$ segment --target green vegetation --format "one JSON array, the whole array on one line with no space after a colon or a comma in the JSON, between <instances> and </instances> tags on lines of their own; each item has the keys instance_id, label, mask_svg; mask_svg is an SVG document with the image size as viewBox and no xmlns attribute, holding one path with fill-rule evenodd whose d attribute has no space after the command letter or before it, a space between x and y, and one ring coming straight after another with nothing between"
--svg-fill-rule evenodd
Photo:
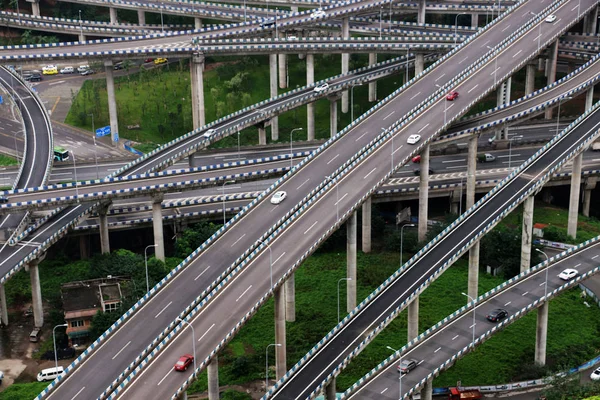
<instances>
[{"instance_id":1,"label":"green vegetation","mask_svg":"<svg viewBox=\"0 0 600 400\"><path fill-rule=\"evenodd\" d=\"M17 383L13 384L0 393L0 400L15 400L32 399L36 397L40 392L48 386L48 382L35 382L33 383Z\"/></svg>"},{"instance_id":2,"label":"green vegetation","mask_svg":"<svg viewBox=\"0 0 600 400\"><path fill-rule=\"evenodd\" d=\"M0 166L10 166L17 165L19 164L18 160L10 156L2 155L0 155Z\"/></svg>"}]
</instances>

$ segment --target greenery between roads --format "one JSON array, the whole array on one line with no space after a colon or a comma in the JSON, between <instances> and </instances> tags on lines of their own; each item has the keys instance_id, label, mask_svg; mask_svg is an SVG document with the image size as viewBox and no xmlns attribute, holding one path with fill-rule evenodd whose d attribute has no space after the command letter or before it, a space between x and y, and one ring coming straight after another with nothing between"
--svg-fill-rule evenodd
<instances>
[{"instance_id":1,"label":"greenery between roads","mask_svg":"<svg viewBox=\"0 0 600 400\"><path fill-rule=\"evenodd\" d=\"M19 163L17 159L13 157L4 155L0 155L0 166L9 166L18 165Z\"/></svg>"}]
</instances>

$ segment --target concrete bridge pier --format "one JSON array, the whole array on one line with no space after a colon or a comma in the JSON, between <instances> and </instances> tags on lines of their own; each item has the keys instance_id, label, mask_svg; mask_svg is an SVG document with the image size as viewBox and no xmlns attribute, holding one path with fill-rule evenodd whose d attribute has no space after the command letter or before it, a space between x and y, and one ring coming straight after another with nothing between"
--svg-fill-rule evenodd
<instances>
[{"instance_id":1,"label":"concrete bridge pier","mask_svg":"<svg viewBox=\"0 0 600 400\"><path fill-rule=\"evenodd\" d=\"M195 167L194 154L190 154L188 157L188 164L190 168L194 168Z\"/></svg>"},{"instance_id":2,"label":"concrete bridge pier","mask_svg":"<svg viewBox=\"0 0 600 400\"><path fill-rule=\"evenodd\" d=\"M356 307L356 295L357 263L357 214L355 210L346 222L347 234L347 278L350 279L346 281L347 285L347 311L348 313Z\"/></svg>"},{"instance_id":3,"label":"concrete bridge pier","mask_svg":"<svg viewBox=\"0 0 600 400\"><path fill-rule=\"evenodd\" d=\"M526 76L525 91L525 95L532 94L535 90L535 77L536 67L535 63L528 63L526 66Z\"/></svg>"},{"instance_id":4,"label":"concrete bridge pier","mask_svg":"<svg viewBox=\"0 0 600 400\"><path fill-rule=\"evenodd\" d=\"M285 310L286 322L295 322L295 275L293 272L288 278L285 283L285 299L286 305Z\"/></svg>"},{"instance_id":5,"label":"concrete bridge pier","mask_svg":"<svg viewBox=\"0 0 600 400\"><path fill-rule=\"evenodd\" d=\"M371 222L372 206L372 202L371 197L368 197L362 206L362 249L363 253L371 253Z\"/></svg>"},{"instance_id":6,"label":"concrete bridge pier","mask_svg":"<svg viewBox=\"0 0 600 400\"><path fill-rule=\"evenodd\" d=\"M423 388L421 390L420 395L421 400L432 400L432 396L433 390L432 381L430 378L425 384Z\"/></svg>"},{"instance_id":7,"label":"concrete bridge pier","mask_svg":"<svg viewBox=\"0 0 600 400\"><path fill-rule=\"evenodd\" d=\"M428 208L429 170L429 163L430 147L428 144L421 153L420 168L419 197L418 226L418 241L421 242L425 240L427 232Z\"/></svg>"},{"instance_id":8,"label":"concrete bridge pier","mask_svg":"<svg viewBox=\"0 0 600 400\"><path fill-rule=\"evenodd\" d=\"M4 326L8 326L8 314L6 296L4 284L0 284L0 321Z\"/></svg>"},{"instance_id":9,"label":"concrete bridge pier","mask_svg":"<svg viewBox=\"0 0 600 400\"><path fill-rule=\"evenodd\" d=\"M285 305L284 287L280 287L274 291L275 309L275 343L282 345L280 346L275 346L276 360L276 378L278 380L284 376L287 370L286 363L286 336Z\"/></svg>"},{"instance_id":10,"label":"concrete bridge pier","mask_svg":"<svg viewBox=\"0 0 600 400\"><path fill-rule=\"evenodd\" d=\"M118 23L117 8L113 7L109 7L110 21L110 23L114 25Z\"/></svg>"},{"instance_id":11,"label":"concrete bridge pier","mask_svg":"<svg viewBox=\"0 0 600 400\"><path fill-rule=\"evenodd\" d=\"M594 101L594 86L591 86L586 92L586 96L585 111L589 110L593 105Z\"/></svg>"},{"instance_id":12,"label":"concrete bridge pier","mask_svg":"<svg viewBox=\"0 0 600 400\"><path fill-rule=\"evenodd\" d=\"M202 18L198 17L195 17L194 19L194 23L195 29L202 29L203 27L203 23Z\"/></svg>"},{"instance_id":13,"label":"concrete bridge pier","mask_svg":"<svg viewBox=\"0 0 600 400\"><path fill-rule=\"evenodd\" d=\"M277 80L277 54L269 54L270 68L270 97L273 98L278 95ZM279 136L278 125L278 117L274 115L271 119L271 137L273 141L277 141Z\"/></svg>"},{"instance_id":14,"label":"concrete bridge pier","mask_svg":"<svg viewBox=\"0 0 600 400\"><path fill-rule=\"evenodd\" d=\"M588 34L592 35L596 34L597 27L598 11L598 7L595 7L594 9L584 16L583 26L584 34Z\"/></svg>"},{"instance_id":15,"label":"concrete bridge pier","mask_svg":"<svg viewBox=\"0 0 600 400\"><path fill-rule=\"evenodd\" d=\"M41 16L39 2L39 0L26 0L31 3L32 7L32 15L37 16Z\"/></svg>"},{"instance_id":16,"label":"concrete bridge pier","mask_svg":"<svg viewBox=\"0 0 600 400\"><path fill-rule=\"evenodd\" d=\"M418 326L419 324L419 296L417 296L408 304L408 331L407 340L409 342L418 336L419 330Z\"/></svg>"},{"instance_id":17,"label":"concrete bridge pier","mask_svg":"<svg viewBox=\"0 0 600 400\"><path fill-rule=\"evenodd\" d=\"M471 16L471 27L474 28L478 28L479 13L472 13Z\"/></svg>"},{"instance_id":18,"label":"concrete bridge pier","mask_svg":"<svg viewBox=\"0 0 600 400\"><path fill-rule=\"evenodd\" d=\"M342 53L341 58L341 73L344 74L348 73L349 69L349 53ZM341 106L342 113L348 113L349 109L349 93L347 90L342 92L342 108ZM342 21L342 36L345 40L350 38L349 23L349 18L345 17Z\"/></svg>"},{"instance_id":19,"label":"concrete bridge pier","mask_svg":"<svg viewBox=\"0 0 600 400\"><path fill-rule=\"evenodd\" d=\"M34 317L34 326L39 328L43 326L44 320L42 299L40 282L39 273L39 263L45 258L45 254L41 257L33 260L29 262L29 268L31 284L32 296L32 305Z\"/></svg>"},{"instance_id":20,"label":"concrete bridge pier","mask_svg":"<svg viewBox=\"0 0 600 400\"><path fill-rule=\"evenodd\" d=\"M154 243L156 245L155 250L155 257L160 260L164 262L165 261L164 240L163 230L162 209L162 202L164 198L164 193L158 193L152 196L152 204Z\"/></svg>"},{"instance_id":21,"label":"concrete bridge pier","mask_svg":"<svg viewBox=\"0 0 600 400\"><path fill-rule=\"evenodd\" d=\"M542 366L545 365L546 359L547 328L548 326L548 303L549 302L545 301L542 306L538 308L537 315L536 338L535 359L535 363Z\"/></svg>"},{"instance_id":22,"label":"concrete bridge pier","mask_svg":"<svg viewBox=\"0 0 600 400\"><path fill-rule=\"evenodd\" d=\"M459 214L460 204L462 200L461 194L461 190L460 189L456 189L451 192L450 199L450 213L457 215Z\"/></svg>"},{"instance_id":23,"label":"concrete bridge pier","mask_svg":"<svg viewBox=\"0 0 600 400\"><path fill-rule=\"evenodd\" d=\"M118 145L118 118L116 100L114 86L114 77L113 75L114 69L112 60L105 60L104 62L106 78L108 101L109 114L111 133L111 140L113 145L116 146Z\"/></svg>"},{"instance_id":24,"label":"concrete bridge pier","mask_svg":"<svg viewBox=\"0 0 600 400\"><path fill-rule=\"evenodd\" d=\"M311 141L315 139L315 103L307 103L307 140ZM306 82L308 86L314 83L314 54L306 54Z\"/></svg>"},{"instance_id":25,"label":"concrete bridge pier","mask_svg":"<svg viewBox=\"0 0 600 400\"><path fill-rule=\"evenodd\" d=\"M78 41L80 42L84 42L86 41L86 37L85 35L80 33L78 36Z\"/></svg>"},{"instance_id":26,"label":"concrete bridge pier","mask_svg":"<svg viewBox=\"0 0 600 400\"><path fill-rule=\"evenodd\" d=\"M258 125L259 146L260 145L265 145L267 144L266 131L266 127L264 123L262 123Z\"/></svg>"},{"instance_id":27,"label":"concrete bridge pier","mask_svg":"<svg viewBox=\"0 0 600 400\"><path fill-rule=\"evenodd\" d=\"M585 182L583 200L583 208L582 212L584 216L589 217L590 215L590 208L592 191L596 188L597 178L595 177L588 177Z\"/></svg>"},{"instance_id":28,"label":"concrete bridge pier","mask_svg":"<svg viewBox=\"0 0 600 400\"><path fill-rule=\"evenodd\" d=\"M327 96L330 101L330 137L334 137L338 130L337 123L338 118L337 113L337 103L339 99L339 96ZM314 114L314 110L313 108L313 112Z\"/></svg>"},{"instance_id":29,"label":"concrete bridge pier","mask_svg":"<svg viewBox=\"0 0 600 400\"><path fill-rule=\"evenodd\" d=\"M520 273L530 268L531 260L531 250L533 235L533 224L534 202L535 198L532 194L524 201L523 206L522 239L521 262Z\"/></svg>"},{"instance_id":30,"label":"concrete bridge pier","mask_svg":"<svg viewBox=\"0 0 600 400\"><path fill-rule=\"evenodd\" d=\"M100 240L101 246L101 253L106 254L110 253L110 247L109 234L107 212L113 202L107 202L107 203L100 205L98 209L99 221Z\"/></svg>"},{"instance_id":31,"label":"concrete bridge pier","mask_svg":"<svg viewBox=\"0 0 600 400\"><path fill-rule=\"evenodd\" d=\"M215 356L208 365L207 369L208 379L208 400L219 400L220 397L219 392L219 388L218 365L218 357L216 354Z\"/></svg>"},{"instance_id":32,"label":"concrete bridge pier","mask_svg":"<svg viewBox=\"0 0 600 400\"><path fill-rule=\"evenodd\" d=\"M284 52L278 55L278 59L279 79L279 88L283 89L287 87L288 76L287 65L287 56ZM285 38L285 32L279 31L279 38Z\"/></svg>"},{"instance_id":33,"label":"concrete bridge pier","mask_svg":"<svg viewBox=\"0 0 600 400\"><path fill-rule=\"evenodd\" d=\"M417 76L424 71L424 54L420 53L415 53L415 77ZM408 78L407 76L407 80L408 82Z\"/></svg>"},{"instance_id":34,"label":"concrete bridge pier","mask_svg":"<svg viewBox=\"0 0 600 400\"><path fill-rule=\"evenodd\" d=\"M499 107L506 104L509 104L511 100L511 96L512 78L509 78L499 86L497 90L497 106ZM495 138L501 140L508 140L508 129L502 128L496 131Z\"/></svg>"},{"instance_id":35,"label":"concrete bridge pier","mask_svg":"<svg viewBox=\"0 0 600 400\"><path fill-rule=\"evenodd\" d=\"M369 83L368 88L368 101L371 102L375 102L377 99L377 81L374 81ZM377 63L377 53L369 53L369 66L371 66Z\"/></svg>"},{"instance_id":36,"label":"concrete bridge pier","mask_svg":"<svg viewBox=\"0 0 600 400\"><path fill-rule=\"evenodd\" d=\"M190 63L192 107L193 121L193 129L197 129L205 125L205 113L204 92L203 81L204 59L204 54L194 54Z\"/></svg>"},{"instance_id":37,"label":"concrete bridge pier","mask_svg":"<svg viewBox=\"0 0 600 400\"><path fill-rule=\"evenodd\" d=\"M568 234L574 238L576 238L577 232L578 217L581 183L581 174L583 153L579 153L573 160L571 181L568 220Z\"/></svg>"},{"instance_id":38,"label":"concrete bridge pier","mask_svg":"<svg viewBox=\"0 0 600 400\"><path fill-rule=\"evenodd\" d=\"M558 39L549 47L549 57L547 61L548 62L547 85L548 86L554 83L556 79L557 66L558 50ZM545 112L545 119L553 119L553 108L548 108Z\"/></svg>"},{"instance_id":39,"label":"concrete bridge pier","mask_svg":"<svg viewBox=\"0 0 600 400\"><path fill-rule=\"evenodd\" d=\"M336 388L336 379L334 376L325 389L325 400L335 400L337 399Z\"/></svg>"},{"instance_id":40,"label":"concrete bridge pier","mask_svg":"<svg viewBox=\"0 0 600 400\"><path fill-rule=\"evenodd\" d=\"M146 19L145 12L146 11L138 9L140 10L137 10L138 20L138 24L141 25L146 25Z\"/></svg>"},{"instance_id":41,"label":"concrete bridge pier","mask_svg":"<svg viewBox=\"0 0 600 400\"><path fill-rule=\"evenodd\" d=\"M469 140L467 162L467 184L466 205L465 209L468 209L474 205L475 200L477 156L478 134ZM477 297L478 293L479 256L480 252L480 243L478 240L471 248L469 251L468 287L468 294L473 298Z\"/></svg>"},{"instance_id":42,"label":"concrete bridge pier","mask_svg":"<svg viewBox=\"0 0 600 400\"><path fill-rule=\"evenodd\" d=\"M426 10L426 0L419 0L418 9L417 22L420 26L421 25L425 24Z\"/></svg>"}]
</instances>

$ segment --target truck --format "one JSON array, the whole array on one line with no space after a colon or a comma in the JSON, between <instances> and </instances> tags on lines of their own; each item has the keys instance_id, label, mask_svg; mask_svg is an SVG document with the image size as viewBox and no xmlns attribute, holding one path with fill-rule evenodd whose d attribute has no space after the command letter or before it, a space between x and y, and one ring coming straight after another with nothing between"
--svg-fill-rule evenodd
<instances>
[{"instance_id":1,"label":"truck","mask_svg":"<svg viewBox=\"0 0 600 400\"><path fill-rule=\"evenodd\" d=\"M455 387L450 388L450 393L448 399L451 400L476 400L484 398L481 393L478 389L463 389Z\"/></svg>"},{"instance_id":2,"label":"truck","mask_svg":"<svg viewBox=\"0 0 600 400\"><path fill-rule=\"evenodd\" d=\"M492 162L497 158L493 155L488 153L480 153L482 154L478 154L477 157L478 162Z\"/></svg>"}]
</instances>

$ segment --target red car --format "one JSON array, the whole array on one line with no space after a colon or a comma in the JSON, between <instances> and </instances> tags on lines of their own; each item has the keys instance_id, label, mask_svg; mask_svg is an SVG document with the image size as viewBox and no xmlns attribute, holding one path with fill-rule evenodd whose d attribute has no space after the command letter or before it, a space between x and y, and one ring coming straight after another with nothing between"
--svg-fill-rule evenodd
<instances>
[{"instance_id":1,"label":"red car","mask_svg":"<svg viewBox=\"0 0 600 400\"><path fill-rule=\"evenodd\" d=\"M420 163L421 159L421 155L417 155L413 157L412 160L413 163Z\"/></svg>"},{"instance_id":2,"label":"red car","mask_svg":"<svg viewBox=\"0 0 600 400\"><path fill-rule=\"evenodd\" d=\"M446 100L448 101L452 101L458 98L459 97L459 93L456 91L452 91L446 96Z\"/></svg>"},{"instance_id":3,"label":"red car","mask_svg":"<svg viewBox=\"0 0 600 400\"><path fill-rule=\"evenodd\" d=\"M174 369L177 371L186 371L188 367L192 364L194 360L193 356L189 354L184 354L186 355L181 356L177 363L175 364Z\"/></svg>"},{"instance_id":4,"label":"red car","mask_svg":"<svg viewBox=\"0 0 600 400\"><path fill-rule=\"evenodd\" d=\"M149 63L154 61L154 58L146 58L144 61L144 63Z\"/></svg>"}]
</instances>

